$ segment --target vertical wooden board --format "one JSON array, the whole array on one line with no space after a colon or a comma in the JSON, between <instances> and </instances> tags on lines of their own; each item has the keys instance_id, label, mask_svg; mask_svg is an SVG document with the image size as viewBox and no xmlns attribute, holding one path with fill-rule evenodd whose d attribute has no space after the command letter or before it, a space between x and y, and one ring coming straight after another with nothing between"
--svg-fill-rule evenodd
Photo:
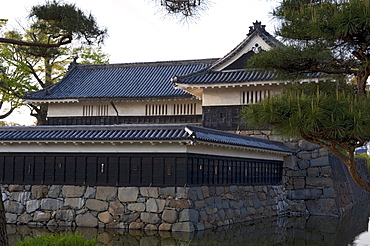
<instances>
[{"instance_id":1,"label":"vertical wooden board","mask_svg":"<svg viewBox=\"0 0 370 246\"><path fill-rule=\"evenodd\" d=\"M35 166L34 173L35 183L38 184L42 184L44 183L44 179L45 163L45 155L42 154L40 155L35 156Z\"/></svg>"},{"instance_id":2,"label":"vertical wooden board","mask_svg":"<svg viewBox=\"0 0 370 246\"><path fill-rule=\"evenodd\" d=\"M14 179L14 168L13 170L14 164L14 157L12 156L6 156L4 159L4 183L13 183Z\"/></svg>"},{"instance_id":3,"label":"vertical wooden board","mask_svg":"<svg viewBox=\"0 0 370 246\"><path fill-rule=\"evenodd\" d=\"M153 170L155 170L155 172L153 172L153 184L156 185L160 185L160 186L164 184L164 157L154 157L153 160Z\"/></svg>"},{"instance_id":4,"label":"vertical wooden board","mask_svg":"<svg viewBox=\"0 0 370 246\"><path fill-rule=\"evenodd\" d=\"M97 180L96 184L101 185L106 185L107 183L108 177L107 173L108 167L108 158L105 156L98 156L97 159Z\"/></svg>"},{"instance_id":5,"label":"vertical wooden board","mask_svg":"<svg viewBox=\"0 0 370 246\"><path fill-rule=\"evenodd\" d=\"M165 157L164 160L164 166L165 164L164 171L164 184L170 186L174 186L175 184L175 173L176 175L175 168L175 158L173 157Z\"/></svg>"},{"instance_id":6,"label":"vertical wooden board","mask_svg":"<svg viewBox=\"0 0 370 246\"><path fill-rule=\"evenodd\" d=\"M76 178L75 180L76 184L85 184L87 181L86 175L87 171L86 165L87 167L86 158L85 156L76 156L75 159L76 174Z\"/></svg>"},{"instance_id":7,"label":"vertical wooden board","mask_svg":"<svg viewBox=\"0 0 370 246\"><path fill-rule=\"evenodd\" d=\"M152 184L153 184L153 171L154 173L153 166L153 162L152 157L142 157L142 185L144 186L148 186Z\"/></svg>"},{"instance_id":8,"label":"vertical wooden board","mask_svg":"<svg viewBox=\"0 0 370 246\"><path fill-rule=\"evenodd\" d=\"M56 156L55 159L55 183L58 184L64 184L65 172L65 157L63 156Z\"/></svg>"},{"instance_id":9,"label":"vertical wooden board","mask_svg":"<svg viewBox=\"0 0 370 246\"><path fill-rule=\"evenodd\" d=\"M127 156L121 156L119 159L119 168L118 172L119 172L118 182L119 186L125 186L129 185L130 179L130 158Z\"/></svg>"},{"instance_id":10,"label":"vertical wooden board","mask_svg":"<svg viewBox=\"0 0 370 246\"><path fill-rule=\"evenodd\" d=\"M76 176L75 177L76 171L76 157L74 156L67 156L65 160L65 184L75 184L75 180Z\"/></svg>"},{"instance_id":11,"label":"vertical wooden board","mask_svg":"<svg viewBox=\"0 0 370 246\"><path fill-rule=\"evenodd\" d=\"M55 157L53 156L46 156L45 159L45 169L44 176L45 174L44 180L44 184L54 184L55 174Z\"/></svg>"},{"instance_id":12,"label":"vertical wooden board","mask_svg":"<svg viewBox=\"0 0 370 246\"><path fill-rule=\"evenodd\" d=\"M36 157L32 156L25 156L24 163L25 161L25 174L24 179L25 183L29 184L33 184L35 183L34 180L34 158Z\"/></svg>"},{"instance_id":13,"label":"vertical wooden board","mask_svg":"<svg viewBox=\"0 0 370 246\"><path fill-rule=\"evenodd\" d=\"M185 157L177 157L175 160L175 170L173 170L173 171L175 175L175 184L178 186L183 186L188 183L187 180L187 167L186 162L187 164L187 158Z\"/></svg>"},{"instance_id":14,"label":"vertical wooden board","mask_svg":"<svg viewBox=\"0 0 370 246\"><path fill-rule=\"evenodd\" d=\"M202 159L199 155L197 158L197 174L198 172L197 176L198 180L197 178L197 184L204 184L204 164L203 157Z\"/></svg>"},{"instance_id":15,"label":"vertical wooden board","mask_svg":"<svg viewBox=\"0 0 370 246\"><path fill-rule=\"evenodd\" d=\"M130 158L130 185L139 186L140 186L141 182L141 157L136 157L136 156Z\"/></svg>"},{"instance_id":16,"label":"vertical wooden board","mask_svg":"<svg viewBox=\"0 0 370 246\"><path fill-rule=\"evenodd\" d=\"M210 175L209 172L210 171L209 167L209 163L208 158L204 158L203 165L203 173L204 177L203 180L203 184L208 184L210 183L209 180Z\"/></svg>"},{"instance_id":17,"label":"vertical wooden board","mask_svg":"<svg viewBox=\"0 0 370 246\"><path fill-rule=\"evenodd\" d=\"M3 183L4 177L4 157L2 154L0 157L0 183Z\"/></svg>"},{"instance_id":18,"label":"vertical wooden board","mask_svg":"<svg viewBox=\"0 0 370 246\"><path fill-rule=\"evenodd\" d=\"M107 175L108 179L107 181L107 185L113 186L117 186L118 185L119 169L119 157L117 156L111 156L108 158Z\"/></svg>"},{"instance_id":19,"label":"vertical wooden board","mask_svg":"<svg viewBox=\"0 0 370 246\"><path fill-rule=\"evenodd\" d=\"M16 155L14 158L14 182L18 184L23 184L24 182L24 156Z\"/></svg>"},{"instance_id":20,"label":"vertical wooden board","mask_svg":"<svg viewBox=\"0 0 370 246\"><path fill-rule=\"evenodd\" d=\"M97 156L87 156L86 159L86 184L91 185L95 185L97 181L97 160Z\"/></svg>"}]
</instances>

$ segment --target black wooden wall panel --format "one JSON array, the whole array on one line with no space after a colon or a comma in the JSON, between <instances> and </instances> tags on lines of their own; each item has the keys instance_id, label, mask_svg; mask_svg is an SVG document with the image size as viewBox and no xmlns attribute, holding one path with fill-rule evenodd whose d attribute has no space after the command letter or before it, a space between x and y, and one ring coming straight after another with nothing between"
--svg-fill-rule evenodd
<instances>
[{"instance_id":1,"label":"black wooden wall panel","mask_svg":"<svg viewBox=\"0 0 370 246\"><path fill-rule=\"evenodd\" d=\"M146 153L124 154L114 153L110 154L88 153L63 154L59 153L5 153L0 156L0 179L3 184L59 184L117 186L182 186L248 184L280 184L282 177L282 162L261 160L190 154L180 154L162 153L152 154Z\"/></svg>"}]
</instances>

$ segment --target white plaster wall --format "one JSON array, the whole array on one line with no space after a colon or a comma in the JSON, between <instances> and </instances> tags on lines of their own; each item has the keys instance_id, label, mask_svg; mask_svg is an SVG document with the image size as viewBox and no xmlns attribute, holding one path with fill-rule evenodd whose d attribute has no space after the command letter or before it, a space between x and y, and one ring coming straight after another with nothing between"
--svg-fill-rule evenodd
<instances>
[{"instance_id":1,"label":"white plaster wall","mask_svg":"<svg viewBox=\"0 0 370 246\"><path fill-rule=\"evenodd\" d=\"M176 100L151 100L143 101L139 100L135 101L118 101L114 102L120 116L145 116L145 106L148 104L166 104L170 105L179 104L196 103L196 114L202 114L202 104L201 100L193 99L180 99ZM108 116L116 116L116 112L110 103L105 101L97 102L90 101L92 102L63 103L50 103L48 109L48 117L60 117L79 116L83 116L83 105L108 105Z\"/></svg>"},{"instance_id":2,"label":"white plaster wall","mask_svg":"<svg viewBox=\"0 0 370 246\"><path fill-rule=\"evenodd\" d=\"M241 95L242 91L248 91L269 90L273 93L276 93L282 89L275 85L267 86L266 84L265 86L259 85L255 86L253 85L251 86L235 87L231 87L225 88L227 87L215 88L205 88L203 96L203 106L217 106L238 105L242 105L242 100Z\"/></svg>"}]
</instances>

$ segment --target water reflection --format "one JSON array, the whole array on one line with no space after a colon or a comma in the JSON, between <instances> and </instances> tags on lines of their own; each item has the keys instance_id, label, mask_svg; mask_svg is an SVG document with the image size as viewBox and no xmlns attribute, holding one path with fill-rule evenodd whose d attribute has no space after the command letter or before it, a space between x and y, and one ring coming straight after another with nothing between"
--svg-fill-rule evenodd
<instances>
[{"instance_id":1,"label":"water reflection","mask_svg":"<svg viewBox=\"0 0 370 246\"><path fill-rule=\"evenodd\" d=\"M271 218L209 230L192 233L179 233L126 230L110 230L87 228L78 228L73 229L88 239L97 236L99 242L105 245L125 245L132 246L143 245L147 246L186 245L247 245L260 246L264 245L272 246L295 245L304 246L323 245L327 246L356 245L361 245L370 244L370 242L360 242L358 235L368 230L370 208L366 205L356 207L342 218L318 216L312 216L307 218L299 217L279 217ZM42 233L49 233L55 231L55 228L31 228L24 226L8 226L8 232L11 245L16 241L30 235L38 235ZM59 230L72 230L64 228Z\"/></svg>"}]
</instances>

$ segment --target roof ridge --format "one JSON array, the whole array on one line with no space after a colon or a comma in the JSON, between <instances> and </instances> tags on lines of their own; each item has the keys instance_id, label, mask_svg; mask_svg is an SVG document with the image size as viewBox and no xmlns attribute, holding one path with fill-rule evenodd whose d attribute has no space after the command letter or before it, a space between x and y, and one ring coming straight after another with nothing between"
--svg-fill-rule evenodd
<instances>
[{"instance_id":1,"label":"roof ridge","mask_svg":"<svg viewBox=\"0 0 370 246\"><path fill-rule=\"evenodd\" d=\"M80 69L85 69L106 68L113 68L132 67L139 67L146 66L144 67L165 66L163 65L172 66L179 66L183 65L200 64L209 63L211 64L217 60L219 58L207 58L206 59L202 59L180 60L161 61L143 62L122 63L104 64L77 64L77 68Z\"/></svg>"}]
</instances>

